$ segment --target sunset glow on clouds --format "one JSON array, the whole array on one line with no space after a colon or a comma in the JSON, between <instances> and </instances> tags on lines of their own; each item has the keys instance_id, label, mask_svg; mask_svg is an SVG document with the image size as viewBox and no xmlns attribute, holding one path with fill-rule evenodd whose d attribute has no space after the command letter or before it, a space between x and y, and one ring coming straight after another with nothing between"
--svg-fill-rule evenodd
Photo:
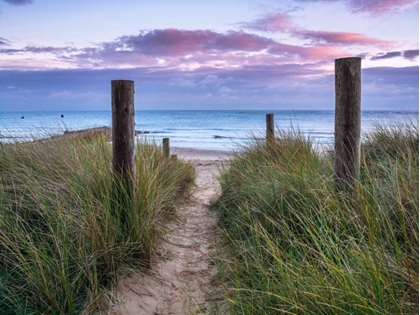
<instances>
[{"instance_id":1,"label":"sunset glow on clouds","mask_svg":"<svg viewBox=\"0 0 420 315\"><path fill-rule=\"evenodd\" d=\"M107 20L112 21L112 12L106 11L108 1L104 1L104 13L97 7L95 19L103 19L103 24L79 25L74 21L74 29L80 27L78 43L64 33L62 38L43 36L32 38L14 32L11 26L3 32L2 24L8 26L22 15L20 27L37 28L36 15L26 16L31 8L43 10L43 23L39 22L40 31L61 26L60 17L64 25L70 22L64 19L72 12L62 12L62 17L44 10L47 0L2 0L0 4L0 110L109 109L109 81L115 79L131 79L136 81L136 108L141 109L332 109L334 104L334 59L351 56L361 56L363 68L363 109L389 109L418 110L418 9L416 0L291 0L287 2L289 9L280 8L286 1L261 1L260 7L231 0L233 5L247 6L255 12L253 19L226 22L218 28L201 28L197 21L187 29L176 26L159 28L159 19L131 31L102 41L91 41L88 36L89 31L100 27L105 35L107 31ZM341 7L340 17L346 16L347 21L337 21L338 29L320 29L315 22L310 29L297 21L303 16L311 17L311 12L304 9L308 4L322 10L333 4ZM352 18L366 19L366 24L378 19L378 27L385 27L383 20L400 18L403 22L399 25L387 25L389 31L379 37L371 35L369 28L361 32L361 25L351 25ZM186 17L213 14L217 22L217 4L212 12L200 11L200 7L187 1L172 2L192 6ZM138 9L141 13L150 12L135 1L127 1L127 10ZM83 1L74 0L73 5L80 13L84 10ZM403 31L406 39L399 41L395 31ZM405 27L408 16L412 21L412 27ZM154 13L154 9L149 3L147 9Z\"/></svg>"}]
</instances>

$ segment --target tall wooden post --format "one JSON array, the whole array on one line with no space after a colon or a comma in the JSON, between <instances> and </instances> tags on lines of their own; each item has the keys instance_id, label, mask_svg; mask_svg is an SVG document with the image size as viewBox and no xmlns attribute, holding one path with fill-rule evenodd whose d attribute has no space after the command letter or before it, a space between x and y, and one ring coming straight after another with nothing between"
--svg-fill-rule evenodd
<instances>
[{"instance_id":1,"label":"tall wooden post","mask_svg":"<svg viewBox=\"0 0 420 315\"><path fill-rule=\"evenodd\" d=\"M361 58L355 57L353 58L344 58L335 60L335 141L334 145L335 155L334 169L336 178L336 183L339 189L344 190L353 187L358 179L360 171L360 156L361 134Z\"/></svg>"},{"instance_id":2,"label":"tall wooden post","mask_svg":"<svg viewBox=\"0 0 420 315\"><path fill-rule=\"evenodd\" d=\"M268 143L272 143L274 140L274 114L266 114L266 142Z\"/></svg>"},{"instance_id":3,"label":"tall wooden post","mask_svg":"<svg viewBox=\"0 0 420 315\"><path fill-rule=\"evenodd\" d=\"M114 173L123 179L130 181L135 179L135 141L134 118L134 82L129 80L114 80L111 82L112 92L112 133L113 155L113 167Z\"/></svg>"},{"instance_id":4,"label":"tall wooden post","mask_svg":"<svg viewBox=\"0 0 420 315\"><path fill-rule=\"evenodd\" d=\"M163 152L165 157L168 158L170 157L170 153L169 138L163 138Z\"/></svg>"}]
</instances>

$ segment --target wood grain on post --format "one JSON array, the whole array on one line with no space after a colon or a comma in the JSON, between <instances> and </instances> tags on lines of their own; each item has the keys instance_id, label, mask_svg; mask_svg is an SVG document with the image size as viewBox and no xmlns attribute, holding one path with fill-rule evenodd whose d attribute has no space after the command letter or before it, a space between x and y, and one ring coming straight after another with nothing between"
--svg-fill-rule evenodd
<instances>
[{"instance_id":1,"label":"wood grain on post","mask_svg":"<svg viewBox=\"0 0 420 315\"><path fill-rule=\"evenodd\" d=\"M169 138L163 138L163 152L165 157L168 158L170 157L170 151Z\"/></svg>"},{"instance_id":2,"label":"wood grain on post","mask_svg":"<svg viewBox=\"0 0 420 315\"><path fill-rule=\"evenodd\" d=\"M361 134L361 58L355 57L353 58L344 58L335 60L335 140L334 144L335 156L334 168L336 179L336 183L339 189L344 190L353 187L358 179L360 171L360 156Z\"/></svg>"},{"instance_id":3,"label":"wood grain on post","mask_svg":"<svg viewBox=\"0 0 420 315\"><path fill-rule=\"evenodd\" d=\"M269 143L273 142L274 138L274 114L266 114L266 139L267 143Z\"/></svg>"},{"instance_id":4,"label":"wood grain on post","mask_svg":"<svg viewBox=\"0 0 420 315\"><path fill-rule=\"evenodd\" d=\"M134 119L134 82L129 80L111 80L112 94L112 133L113 155L113 169L115 174L126 180L134 180L135 176L135 142Z\"/></svg>"}]
</instances>

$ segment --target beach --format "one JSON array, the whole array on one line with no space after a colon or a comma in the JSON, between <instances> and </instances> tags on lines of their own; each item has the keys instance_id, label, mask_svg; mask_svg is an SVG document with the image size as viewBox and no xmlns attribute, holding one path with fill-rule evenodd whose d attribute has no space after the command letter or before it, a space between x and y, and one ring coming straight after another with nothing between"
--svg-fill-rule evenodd
<instances>
[{"instance_id":1,"label":"beach","mask_svg":"<svg viewBox=\"0 0 420 315\"><path fill-rule=\"evenodd\" d=\"M175 219L168 223L162 238L158 242L157 248L153 256L150 270L132 273L128 278L122 280L117 286L114 293L117 302L111 303L109 314L117 315L152 314L186 314L190 312L204 314L211 314L226 313L219 308L223 306L223 297L214 285L212 279L218 272L213 260L216 244L221 242L216 237L216 213L209 210L208 206L220 196L220 186L218 179L221 168L227 167L229 160L233 157L231 153L213 150L203 150L180 148L172 148L172 154L176 154L178 158L187 161L193 165L196 173L196 178L191 195L176 208Z\"/></svg>"},{"instance_id":2,"label":"beach","mask_svg":"<svg viewBox=\"0 0 420 315\"><path fill-rule=\"evenodd\" d=\"M230 159L234 154L230 152L221 151L217 150L207 150L188 148L182 148L176 147L172 149L172 154L176 154L178 157L187 161L203 161L210 162L218 162Z\"/></svg>"}]
</instances>

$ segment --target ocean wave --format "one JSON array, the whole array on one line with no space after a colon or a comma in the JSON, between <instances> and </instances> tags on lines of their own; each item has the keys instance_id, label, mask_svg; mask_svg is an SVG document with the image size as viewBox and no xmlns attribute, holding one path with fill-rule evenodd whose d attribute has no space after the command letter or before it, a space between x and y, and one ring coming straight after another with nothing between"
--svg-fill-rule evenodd
<instances>
[{"instance_id":1,"label":"ocean wave","mask_svg":"<svg viewBox=\"0 0 420 315\"><path fill-rule=\"evenodd\" d=\"M252 139L252 137L246 136L235 136L237 137L231 136L225 136L217 135L213 135L213 139L228 139L232 140L237 139L239 140Z\"/></svg>"},{"instance_id":2,"label":"ocean wave","mask_svg":"<svg viewBox=\"0 0 420 315\"><path fill-rule=\"evenodd\" d=\"M136 128L145 131L150 131L149 135L144 133L140 136L160 143L162 138L169 137L174 146L194 148L233 148L239 143L248 143L254 140L265 141L265 111L247 111L242 109L237 111L146 111L136 116ZM0 142L22 139L47 136L68 130L86 129L90 126L111 126L111 111L93 112L80 111L65 113L65 120L59 119L61 112L48 112L44 113L28 112L9 112L0 114ZM277 126L284 131L290 130L290 122L296 122L299 126L300 132L309 138L315 143L330 143L334 141L334 111L274 111ZM394 120L405 120L408 115L414 119L418 119L418 113L394 110L379 112L362 112L362 134L367 134L374 126L376 121L382 121L385 125L389 124ZM25 119L21 119L21 115L25 115Z\"/></svg>"}]
</instances>

